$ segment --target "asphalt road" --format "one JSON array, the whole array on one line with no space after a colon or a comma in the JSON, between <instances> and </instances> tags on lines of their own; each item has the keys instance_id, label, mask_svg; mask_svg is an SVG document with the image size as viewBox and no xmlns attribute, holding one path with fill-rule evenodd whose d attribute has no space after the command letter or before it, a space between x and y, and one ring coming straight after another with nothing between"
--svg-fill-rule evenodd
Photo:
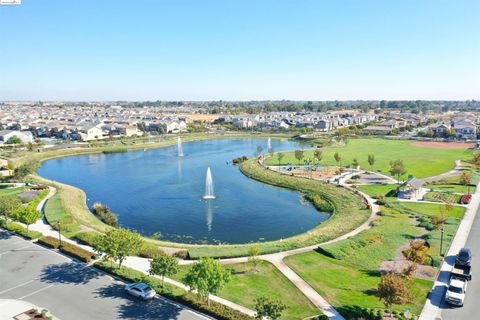
<instances>
[{"instance_id":1,"label":"asphalt road","mask_svg":"<svg viewBox=\"0 0 480 320\"><path fill-rule=\"evenodd\" d=\"M480 295L480 274L475 271L480 269L480 212L477 211L474 222L468 237L466 247L469 247L472 251L472 280L468 283L467 292L463 307L454 307L442 302L442 318L445 320L459 320L480 319L479 310L480 306L475 305L478 303Z\"/></svg>"},{"instance_id":2,"label":"asphalt road","mask_svg":"<svg viewBox=\"0 0 480 320\"><path fill-rule=\"evenodd\" d=\"M212 319L196 313L187 308L159 297L146 302L137 299L127 294L124 290L124 283L116 280L100 271L81 263L73 261L62 255L0 230L0 299L20 299L47 309L55 316L62 320L107 319L160 319L199 320Z\"/></svg>"}]
</instances>

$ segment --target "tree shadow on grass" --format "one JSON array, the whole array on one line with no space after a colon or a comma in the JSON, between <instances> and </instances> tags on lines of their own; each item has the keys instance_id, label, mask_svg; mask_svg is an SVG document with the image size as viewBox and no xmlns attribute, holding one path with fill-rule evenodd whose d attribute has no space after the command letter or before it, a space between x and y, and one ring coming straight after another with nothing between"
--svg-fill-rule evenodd
<instances>
[{"instance_id":1,"label":"tree shadow on grass","mask_svg":"<svg viewBox=\"0 0 480 320\"><path fill-rule=\"evenodd\" d=\"M115 283L108 286L100 288L95 292L97 298L116 299L122 299L121 303L117 308L117 319L137 319L144 320L163 319L167 320L174 319L179 319L180 313L183 309L181 307L168 302L162 298L155 297L155 298L148 301L144 301L138 298L132 296L125 291L123 284L117 284Z\"/></svg>"},{"instance_id":2,"label":"tree shadow on grass","mask_svg":"<svg viewBox=\"0 0 480 320\"><path fill-rule=\"evenodd\" d=\"M101 277L101 273L93 268L81 263L71 262L65 262L67 263L48 265L43 268L41 278L40 276L40 281L50 283L77 284L87 284L90 280Z\"/></svg>"}]
</instances>

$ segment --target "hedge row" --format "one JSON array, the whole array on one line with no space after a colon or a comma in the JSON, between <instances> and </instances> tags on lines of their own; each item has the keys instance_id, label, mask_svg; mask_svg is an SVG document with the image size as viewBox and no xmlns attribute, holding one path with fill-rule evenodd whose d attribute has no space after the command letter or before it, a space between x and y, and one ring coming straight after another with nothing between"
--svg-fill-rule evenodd
<instances>
[{"instance_id":1,"label":"hedge row","mask_svg":"<svg viewBox=\"0 0 480 320\"><path fill-rule=\"evenodd\" d=\"M59 239L50 236L46 236L39 239L38 242L39 243L51 248L58 249L62 252L68 255L78 259L87 263L98 258L96 254L79 247L68 242L62 242L61 248Z\"/></svg>"},{"instance_id":2,"label":"hedge row","mask_svg":"<svg viewBox=\"0 0 480 320\"><path fill-rule=\"evenodd\" d=\"M107 262L103 261L95 264L96 267L107 272L115 275L124 280L131 282L145 282L160 294L167 298L178 302L191 308L220 320L253 320L254 318L216 302L210 300L210 307L204 299L199 298L195 295L191 293L188 293L178 288L166 284L162 289L161 280L152 276L148 276L141 272L127 267L118 268L116 265L111 265Z\"/></svg>"},{"instance_id":3,"label":"hedge row","mask_svg":"<svg viewBox=\"0 0 480 320\"><path fill-rule=\"evenodd\" d=\"M0 219L0 226L3 228L16 233L26 238L31 239L37 239L41 237L43 234L37 231L29 230L21 225L17 223L13 222L8 222L4 220Z\"/></svg>"}]
</instances>

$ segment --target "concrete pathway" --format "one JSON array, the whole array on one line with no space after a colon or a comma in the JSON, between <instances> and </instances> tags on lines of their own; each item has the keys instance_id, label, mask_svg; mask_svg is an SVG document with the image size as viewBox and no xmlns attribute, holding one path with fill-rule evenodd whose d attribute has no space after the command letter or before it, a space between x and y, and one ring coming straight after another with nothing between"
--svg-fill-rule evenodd
<instances>
[{"instance_id":1,"label":"concrete pathway","mask_svg":"<svg viewBox=\"0 0 480 320\"><path fill-rule=\"evenodd\" d=\"M419 318L421 320L431 320L435 319L441 315L441 311L440 307L450 278L450 272L454 263L454 259L448 257L453 257L457 254L459 250L465 246L471 228L480 205L480 182L477 186L476 192L472 195L472 199L460 224L449 249L445 256L446 257L441 266L438 276L430 293L421 314Z\"/></svg>"}]
</instances>

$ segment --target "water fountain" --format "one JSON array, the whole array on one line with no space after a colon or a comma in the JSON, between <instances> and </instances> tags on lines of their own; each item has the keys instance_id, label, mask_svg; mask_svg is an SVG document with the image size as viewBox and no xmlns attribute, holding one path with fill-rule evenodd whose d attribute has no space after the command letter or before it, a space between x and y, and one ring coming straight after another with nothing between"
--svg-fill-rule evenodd
<instances>
[{"instance_id":1,"label":"water fountain","mask_svg":"<svg viewBox=\"0 0 480 320\"><path fill-rule=\"evenodd\" d=\"M205 186L205 194L202 198L206 200L215 199L214 191L213 186L213 180L211 172L210 167L208 167L206 175Z\"/></svg>"},{"instance_id":2,"label":"water fountain","mask_svg":"<svg viewBox=\"0 0 480 320\"><path fill-rule=\"evenodd\" d=\"M271 143L271 139L269 136L267 143L267 151L270 152L272 148Z\"/></svg>"},{"instance_id":3,"label":"water fountain","mask_svg":"<svg viewBox=\"0 0 480 320\"><path fill-rule=\"evenodd\" d=\"M183 157L184 156L183 151L182 142L180 137L178 137L177 140L177 147L178 155L179 157Z\"/></svg>"}]
</instances>

